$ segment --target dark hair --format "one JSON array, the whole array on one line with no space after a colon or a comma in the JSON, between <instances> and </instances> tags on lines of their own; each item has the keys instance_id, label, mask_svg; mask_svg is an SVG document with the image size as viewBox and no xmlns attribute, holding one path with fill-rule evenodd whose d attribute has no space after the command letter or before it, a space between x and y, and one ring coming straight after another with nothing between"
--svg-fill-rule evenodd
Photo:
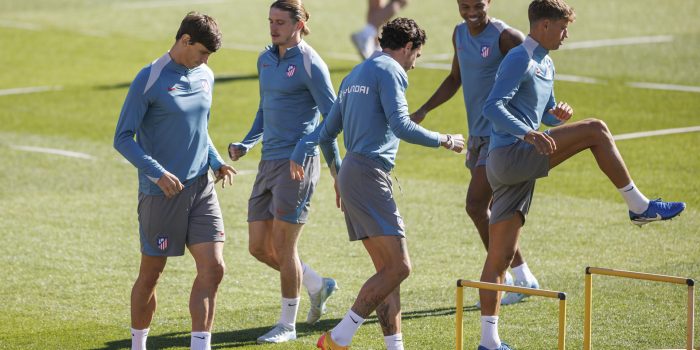
<instances>
[{"instance_id":1,"label":"dark hair","mask_svg":"<svg viewBox=\"0 0 700 350\"><path fill-rule=\"evenodd\" d=\"M301 34L306 35L310 34L310 30L307 24L310 17L310 15L304 6L301 0L276 0L269 8L276 8L290 13L292 20L293 18L296 22L301 21L305 22Z\"/></svg>"},{"instance_id":2,"label":"dark hair","mask_svg":"<svg viewBox=\"0 0 700 350\"><path fill-rule=\"evenodd\" d=\"M575 21L575 14L574 9L567 4L562 0L535 0L530 3L528 10L528 17L531 25L542 19L550 19L555 20L566 19L570 22Z\"/></svg>"},{"instance_id":3,"label":"dark hair","mask_svg":"<svg viewBox=\"0 0 700 350\"><path fill-rule=\"evenodd\" d=\"M425 44L427 37L425 31L419 27L417 23L414 20L406 18L397 18L385 24L382 28L382 33L379 39L380 45L382 48L397 49L405 47L407 43L412 42L414 49L418 48Z\"/></svg>"},{"instance_id":4,"label":"dark hair","mask_svg":"<svg viewBox=\"0 0 700 350\"><path fill-rule=\"evenodd\" d=\"M212 52L216 52L221 46L221 41L222 35L218 27L216 20L210 16L193 11L188 13L184 18L176 35L176 40L179 40L184 34L188 34L190 37L190 43L200 43Z\"/></svg>"}]
</instances>

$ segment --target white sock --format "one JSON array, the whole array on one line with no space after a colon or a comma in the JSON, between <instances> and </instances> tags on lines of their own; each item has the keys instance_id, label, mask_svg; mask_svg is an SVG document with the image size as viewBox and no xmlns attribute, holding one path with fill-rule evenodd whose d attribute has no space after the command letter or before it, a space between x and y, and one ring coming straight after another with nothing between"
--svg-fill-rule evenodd
<instances>
[{"instance_id":1,"label":"white sock","mask_svg":"<svg viewBox=\"0 0 700 350\"><path fill-rule=\"evenodd\" d=\"M649 199L642 194L632 181L631 183L626 186L622 188L618 188L618 190L627 204L630 211L634 213L639 214L643 213L648 207L649 203Z\"/></svg>"},{"instance_id":2,"label":"white sock","mask_svg":"<svg viewBox=\"0 0 700 350\"><path fill-rule=\"evenodd\" d=\"M501 346L501 342L498 333L498 316L481 316L481 340L480 345L488 349L497 349Z\"/></svg>"},{"instance_id":3,"label":"white sock","mask_svg":"<svg viewBox=\"0 0 700 350\"><path fill-rule=\"evenodd\" d=\"M403 342L402 333L398 333L393 335L388 336L384 336L384 339L387 350L404 350Z\"/></svg>"},{"instance_id":4,"label":"white sock","mask_svg":"<svg viewBox=\"0 0 700 350\"><path fill-rule=\"evenodd\" d=\"M281 315L278 323L282 324L288 328L295 329L296 318L299 306L300 298L287 298L281 297Z\"/></svg>"},{"instance_id":5,"label":"white sock","mask_svg":"<svg viewBox=\"0 0 700 350\"><path fill-rule=\"evenodd\" d=\"M191 350L211 350L211 332L196 332L192 331L191 334Z\"/></svg>"},{"instance_id":6,"label":"white sock","mask_svg":"<svg viewBox=\"0 0 700 350\"><path fill-rule=\"evenodd\" d=\"M357 331L364 321L364 319L359 316L351 310L349 310L341 321L336 327L332 329L330 334L333 341L342 346L348 346L351 342L354 335Z\"/></svg>"},{"instance_id":7,"label":"white sock","mask_svg":"<svg viewBox=\"0 0 700 350\"><path fill-rule=\"evenodd\" d=\"M149 331L149 328L147 328L142 330L138 330L131 327L132 343L131 350L146 350L146 342Z\"/></svg>"},{"instance_id":8,"label":"white sock","mask_svg":"<svg viewBox=\"0 0 700 350\"><path fill-rule=\"evenodd\" d=\"M304 285L309 293L312 294L318 293L321 289L323 285L323 278L318 274L308 265L302 262L302 272L303 270L302 281L303 285Z\"/></svg>"},{"instance_id":9,"label":"white sock","mask_svg":"<svg viewBox=\"0 0 700 350\"><path fill-rule=\"evenodd\" d=\"M360 35L364 40L375 39L375 38L378 34L377 28L376 28L371 24L367 23L363 29L359 31Z\"/></svg>"},{"instance_id":10,"label":"white sock","mask_svg":"<svg viewBox=\"0 0 700 350\"><path fill-rule=\"evenodd\" d=\"M518 266L511 269L513 273L514 277L514 282L524 282L529 283L534 281L535 279L526 262Z\"/></svg>"}]
</instances>

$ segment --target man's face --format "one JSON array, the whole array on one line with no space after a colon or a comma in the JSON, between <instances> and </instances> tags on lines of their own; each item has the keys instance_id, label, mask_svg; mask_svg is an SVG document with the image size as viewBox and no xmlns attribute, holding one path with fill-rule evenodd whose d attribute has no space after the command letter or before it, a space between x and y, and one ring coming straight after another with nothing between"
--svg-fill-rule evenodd
<instances>
[{"instance_id":1,"label":"man's face","mask_svg":"<svg viewBox=\"0 0 700 350\"><path fill-rule=\"evenodd\" d=\"M478 28L482 26L486 25L488 16L487 12L490 4L490 0L458 0L458 4L460 15L466 22L470 28Z\"/></svg>"},{"instance_id":2,"label":"man's face","mask_svg":"<svg viewBox=\"0 0 700 350\"><path fill-rule=\"evenodd\" d=\"M194 68L202 64L206 64L210 55L213 53L200 43L187 43L184 51L183 60L184 60L183 65L190 69Z\"/></svg>"},{"instance_id":3,"label":"man's face","mask_svg":"<svg viewBox=\"0 0 700 350\"><path fill-rule=\"evenodd\" d=\"M301 34L300 33L301 25L291 17L291 13L286 11L275 8L271 8L269 14L269 21L271 40L274 45L281 46L292 46L295 42L295 37Z\"/></svg>"},{"instance_id":4,"label":"man's face","mask_svg":"<svg viewBox=\"0 0 700 350\"><path fill-rule=\"evenodd\" d=\"M411 42L404 49L405 51L405 57L404 62L400 62L402 66L405 70L407 72L415 67L415 63L418 57L420 57L422 52L422 46L414 49Z\"/></svg>"},{"instance_id":5,"label":"man's face","mask_svg":"<svg viewBox=\"0 0 700 350\"><path fill-rule=\"evenodd\" d=\"M549 50L557 50L562 44L565 39L568 38L568 27L569 23L570 23L568 19L559 19L557 20L544 20L548 23L545 23L544 39L544 43L540 43L543 47Z\"/></svg>"}]
</instances>

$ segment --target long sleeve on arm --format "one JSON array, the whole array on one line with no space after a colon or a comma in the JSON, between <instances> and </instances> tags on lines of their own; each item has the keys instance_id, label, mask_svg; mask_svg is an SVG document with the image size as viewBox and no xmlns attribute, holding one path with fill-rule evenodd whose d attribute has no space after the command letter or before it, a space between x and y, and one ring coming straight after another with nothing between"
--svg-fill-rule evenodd
<instances>
[{"instance_id":1,"label":"long sleeve on arm","mask_svg":"<svg viewBox=\"0 0 700 350\"><path fill-rule=\"evenodd\" d=\"M146 175L149 179L155 183L167 171L154 159L145 153L143 149L138 145L134 138L141 125L144 117L149 107L149 101L147 95L144 91L148 74L148 70L144 69L137 76L131 85L120 114L115 133L113 144L114 148L128 160L132 164Z\"/></svg>"},{"instance_id":2,"label":"long sleeve on arm","mask_svg":"<svg viewBox=\"0 0 700 350\"><path fill-rule=\"evenodd\" d=\"M210 166L213 171L218 171L225 162L221 157L214 145L209 135L207 135L208 141L208 162Z\"/></svg>"},{"instance_id":3,"label":"long sleeve on arm","mask_svg":"<svg viewBox=\"0 0 700 350\"><path fill-rule=\"evenodd\" d=\"M508 110L507 106L509 102L515 95L520 87L522 80L529 68L529 57L522 55L507 55L501 64L498 71L494 85L489 96L484 104L483 115L492 122L494 129L506 132L521 139L533 129L518 119Z\"/></svg>"},{"instance_id":4,"label":"long sleeve on arm","mask_svg":"<svg viewBox=\"0 0 700 350\"><path fill-rule=\"evenodd\" d=\"M379 94L382 106L385 112L385 115L392 131L397 137L410 143L417 144L429 147L440 147L439 133L430 131L411 121L409 116L407 103L405 97L405 90L408 84L406 77L398 72L386 72L390 74L382 74Z\"/></svg>"}]
</instances>

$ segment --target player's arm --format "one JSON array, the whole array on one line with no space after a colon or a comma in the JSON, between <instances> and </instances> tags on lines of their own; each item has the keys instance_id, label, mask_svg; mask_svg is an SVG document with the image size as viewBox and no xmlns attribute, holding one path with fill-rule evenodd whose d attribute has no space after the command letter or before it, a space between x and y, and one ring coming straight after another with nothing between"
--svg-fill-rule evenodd
<instances>
[{"instance_id":1,"label":"player's arm","mask_svg":"<svg viewBox=\"0 0 700 350\"><path fill-rule=\"evenodd\" d=\"M319 141L322 145L324 144L337 143L337 137L342 130L343 121L341 101L337 99L334 103L328 115L319 127ZM334 188L336 195L336 206L342 210L343 209L337 183L337 175L340 169L341 163L340 157L337 148L327 147L321 147L322 152L324 152L324 157L330 169L331 174L334 179Z\"/></svg>"},{"instance_id":2,"label":"player's arm","mask_svg":"<svg viewBox=\"0 0 700 350\"><path fill-rule=\"evenodd\" d=\"M260 95L259 107L250 130L242 141L237 143L230 143L228 149L231 160L236 161L242 157L262 139L264 129L263 106L264 99L261 85L259 89Z\"/></svg>"},{"instance_id":3,"label":"player's arm","mask_svg":"<svg viewBox=\"0 0 700 350\"><path fill-rule=\"evenodd\" d=\"M228 181L228 185L232 185L232 180L233 176L237 173L236 169L231 166L226 164L216 149L209 135L207 133L208 151L208 163L210 167L213 171L216 179L215 184L222 180L222 187L223 189Z\"/></svg>"},{"instance_id":4,"label":"player's arm","mask_svg":"<svg viewBox=\"0 0 700 350\"><path fill-rule=\"evenodd\" d=\"M297 144L292 154L290 161L290 169L293 179L303 179L303 162L306 156L313 154L317 145L319 145L319 133L329 114L333 106L336 96L333 89L328 69L324 62L317 57L313 57L314 60L318 58L318 62L312 62L310 75L306 85L318 107L321 114L324 118L317 128L311 133L302 138ZM320 147L327 162L332 169L331 164L336 164L339 168L340 161L337 141L334 137L329 143L320 143Z\"/></svg>"},{"instance_id":5,"label":"player's arm","mask_svg":"<svg viewBox=\"0 0 700 350\"><path fill-rule=\"evenodd\" d=\"M130 86L128 93L122 108L115 132L113 143L114 148L128 160L133 165L149 178L152 182L156 184L167 197L170 198L180 192L184 187L177 177L166 170L154 159L151 156L147 155L134 139L136 132L140 126L148 110L150 103L145 87L148 76L149 70L145 69L139 73Z\"/></svg>"},{"instance_id":6,"label":"player's arm","mask_svg":"<svg viewBox=\"0 0 700 350\"><path fill-rule=\"evenodd\" d=\"M530 68L529 63L529 58L524 55L509 55L504 58L499 67L493 87L484 104L482 115L493 123L494 127L522 139L532 128L513 116L506 107L510 101L516 94L523 80L528 76Z\"/></svg>"},{"instance_id":7,"label":"player's arm","mask_svg":"<svg viewBox=\"0 0 700 350\"><path fill-rule=\"evenodd\" d=\"M462 135L446 135L425 129L410 119L407 104L405 97L405 91L407 84L406 77L397 71L392 72L382 72L378 78L381 82L380 99L388 123L393 133L399 138L408 142L429 147L438 147L442 146L460 153L464 145L464 140Z\"/></svg>"},{"instance_id":8,"label":"player's arm","mask_svg":"<svg viewBox=\"0 0 700 350\"><path fill-rule=\"evenodd\" d=\"M513 28L509 27L502 31L499 37L499 47L501 52L504 56L513 48L521 44L524 40L524 35L519 31Z\"/></svg>"},{"instance_id":9,"label":"player's arm","mask_svg":"<svg viewBox=\"0 0 700 350\"><path fill-rule=\"evenodd\" d=\"M410 115L411 120L420 124L430 111L436 108L450 99L459 89L461 85L461 75L456 46L456 35L457 27L454 28L452 39L454 53L452 63L451 71L443 81L434 93L420 108Z\"/></svg>"}]
</instances>

